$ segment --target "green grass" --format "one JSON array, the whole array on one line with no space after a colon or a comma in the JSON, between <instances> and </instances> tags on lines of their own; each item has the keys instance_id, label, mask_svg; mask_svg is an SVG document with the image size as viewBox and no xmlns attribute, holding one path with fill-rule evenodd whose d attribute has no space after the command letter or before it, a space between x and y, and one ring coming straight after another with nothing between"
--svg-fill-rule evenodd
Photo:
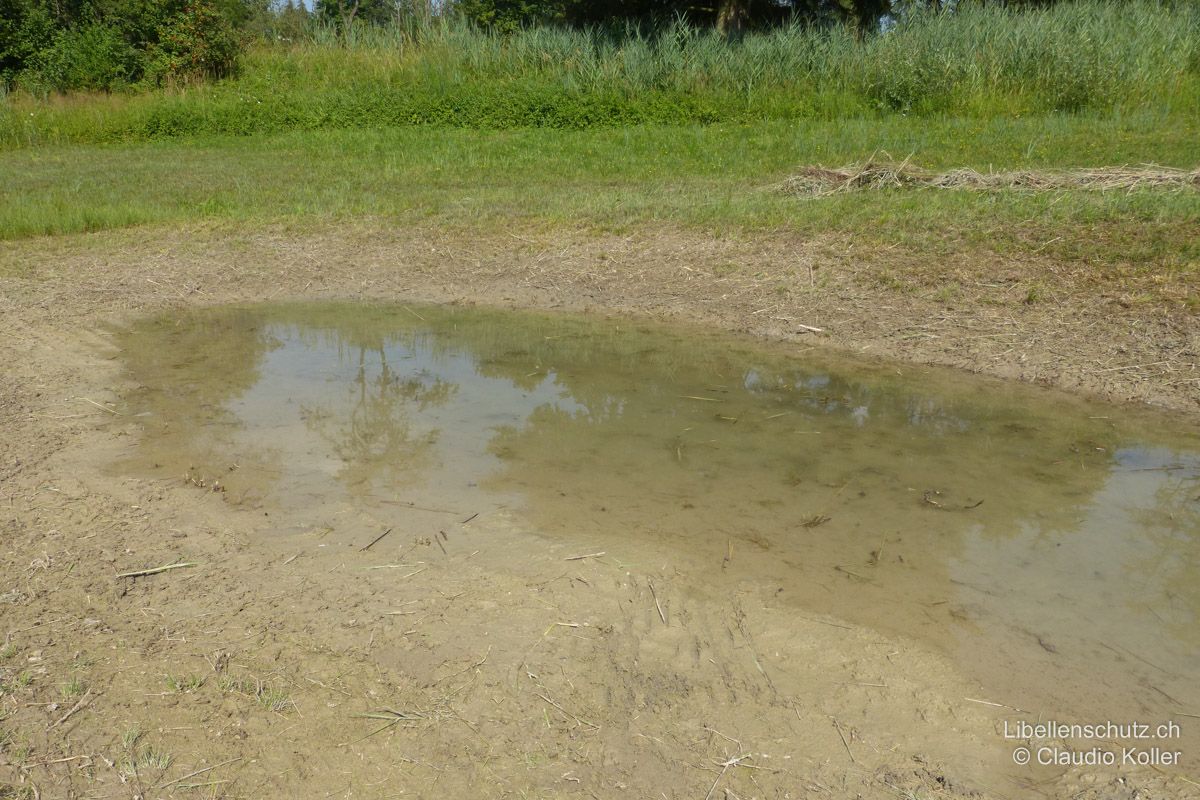
<instances>
[{"instance_id":1,"label":"green grass","mask_svg":"<svg viewBox=\"0 0 1200 800\"><path fill-rule=\"evenodd\" d=\"M281 713L295 707L294 702L286 691L278 688L269 686L256 679L246 678L234 678L225 674L218 679L218 686L225 694L234 693L253 697L257 705L266 710Z\"/></svg>"},{"instance_id":2,"label":"green grass","mask_svg":"<svg viewBox=\"0 0 1200 800\"><path fill-rule=\"evenodd\" d=\"M203 676L192 674L185 675L175 674L168 674L164 676L164 681L168 691L172 693L188 693L196 691L203 687L206 681Z\"/></svg>"},{"instance_id":3,"label":"green grass","mask_svg":"<svg viewBox=\"0 0 1200 800\"><path fill-rule=\"evenodd\" d=\"M0 152L0 238L7 239L209 219L255 223L382 218L389 225L439 224L500 229L514 222L606 228L665 223L711 230L786 230L813 236L849 234L864 242L919 247L933 255L951 253L966 245L1019 256L1033 250L1067 260L1193 269L1200 255L1200 243L1192 233L1200 224L1200 193L1192 191L997 193L933 190L859 193L812 199L792 198L772 188L801 164L859 162L882 150L932 169L966 166L1001 169L1129 164L1149 161L1190 168L1200 162L1200 123L1184 116L1146 114L1086 117L1067 115L999 120L890 118L886 122L853 120L559 131L532 129L497 132L409 127L372 131L332 131L120 145L75 145Z\"/></svg>"},{"instance_id":4,"label":"green grass","mask_svg":"<svg viewBox=\"0 0 1200 800\"><path fill-rule=\"evenodd\" d=\"M77 677L72 677L70 681L61 685L59 690L64 702L75 700L83 696L87 688L85 683Z\"/></svg>"},{"instance_id":5,"label":"green grass","mask_svg":"<svg viewBox=\"0 0 1200 800\"><path fill-rule=\"evenodd\" d=\"M215 222L317 225L365 220L392 228L442 226L501 232L516 224L619 230L635 226L683 226L710 231L784 232L954 261L983 254L1028 261L1034 256L1093 270L1163 276L1176 283L1200 265L1200 194L1194 191L1062 192L879 191L808 199L788 196L775 187L803 164L843 165L883 152L926 168L1027 169L1155 163L1192 170L1200 164L1200 4L1082 0L1027 14L973 6L969 13L925 17L860 43L846 30L783 29L730 44L711 34L675 27L654 35L533 29L505 38L447 24L413 31L364 29L343 43L318 28L306 42L258 46L249 53L239 76L217 84L174 91L39 98L17 92L0 102L0 240L78 233L133 226Z\"/></svg>"},{"instance_id":6,"label":"green grass","mask_svg":"<svg viewBox=\"0 0 1200 800\"><path fill-rule=\"evenodd\" d=\"M1200 102L1200 4L1166 5L1148 0L1082 0L1028 13L973 5L958 14L922 15L888 33L859 42L848 29L783 28L729 44L714 33L678 27L651 33L531 29L512 36L489 35L457 24L441 23L421 29L362 29L347 43L318 28L306 42L256 46L246 56L239 76L214 84L181 90L39 99L17 92L0 104L0 146L14 147L66 141L95 142L134 141L201 135L238 135L406 125L500 129L535 127L570 129L656 124L748 123L775 120L885 119L899 114L990 118L1058 112L1125 113L1147 110L1194 117Z\"/></svg>"}]
</instances>

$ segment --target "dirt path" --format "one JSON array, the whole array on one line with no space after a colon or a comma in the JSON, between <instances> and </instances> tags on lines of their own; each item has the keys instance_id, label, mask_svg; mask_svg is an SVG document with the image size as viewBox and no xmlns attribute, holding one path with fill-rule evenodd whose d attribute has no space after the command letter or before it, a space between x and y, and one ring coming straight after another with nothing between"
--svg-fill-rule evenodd
<instances>
[{"instance_id":1,"label":"dirt path","mask_svg":"<svg viewBox=\"0 0 1200 800\"><path fill-rule=\"evenodd\" d=\"M1012 747L996 731L1006 709L991 705L948 661L920 646L822 616L799 618L765 587L735 580L698 594L672 565L627 568L616 554L580 559L570 544L542 539L502 512L451 524L439 546L418 523L371 546L338 533L261 538L262 519L184 481L159 483L116 474L110 464L131 446L127 426L108 405L125 387L104 326L144 312L185 305L300 297L448 300L669 318L1049 383L1118 399L1151 402L1189 414L1200 409L1199 339L1195 315L1160 315L1099 296L1067 275L1038 285L1057 302L1026 302L1037 266L943 266L959 288L952 298L928 269L915 284L884 254L856 255L848 242L716 239L665 230L627 235L525 231L479 237L361 227L327 231L137 230L0 245L0 468L0 611L6 640L0 658L0 797L664 797L668 798L855 797L1200 796L1200 788L1171 774L1130 769L1120 778L1079 767L1020 777L1007 766ZM196 565L129 580L116 573L182 562Z\"/></svg>"}]
</instances>

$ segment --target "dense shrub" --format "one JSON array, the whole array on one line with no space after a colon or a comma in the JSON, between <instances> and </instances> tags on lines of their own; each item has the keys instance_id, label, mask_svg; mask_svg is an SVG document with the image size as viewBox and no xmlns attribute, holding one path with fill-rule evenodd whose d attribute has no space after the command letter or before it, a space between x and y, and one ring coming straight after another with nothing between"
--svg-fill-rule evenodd
<instances>
[{"instance_id":1,"label":"dense shrub","mask_svg":"<svg viewBox=\"0 0 1200 800\"><path fill-rule=\"evenodd\" d=\"M33 67L26 76L26 84L64 92L70 89L109 90L126 85L137 76L140 68L138 54L125 40L119 31L101 23L93 23L61 30L55 36L51 45L36 56Z\"/></svg>"},{"instance_id":2,"label":"dense shrub","mask_svg":"<svg viewBox=\"0 0 1200 800\"><path fill-rule=\"evenodd\" d=\"M240 48L238 36L229 19L219 13L213 5L203 0L190 0L184 8L166 21L158 32L158 40L148 51L147 75L158 83L188 81L222 77L234 73Z\"/></svg>"},{"instance_id":3,"label":"dense shrub","mask_svg":"<svg viewBox=\"0 0 1200 800\"><path fill-rule=\"evenodd\" d=\"M262 42L246 53L237 77L187 88L186 94L165 91L134 94L89 111L85 102L60 109L25 103L17 96L0 103L0 142L136 139L212 133L243 134L300 129L433 125L487 128L539 126L572 129L648 123L676 124L906 114L980 117L1085 111L1195 114L1200 105L1200 4L1146 1L1081 0L1028 11L972 5L955 14L914 14L863 41L851 28L787 26L730 42L715 32L678 25L658 30L533 28L502 36L448 20L415 27L313 27L302 41ZM236 51L228 28L210 24L212 12L193 5L165 27L147 76L168 84L230 73ZM119 49L97 34L90 59L71 63L107 64L102 75L119 76Z\"/></svg>"},{"instance_id":4,"label":"dense shrub","mask_svg":"<svg viewBox=\"0 0 1200 800\"><path fill-rule=\"evenodd\" d=\"M36 93L75 90L113 90L141 82L156 83L189 81L230 75L234 71L242 44L233 24L244 7L240 0L219 7L213 0L96 0L82 3L70 0L0 0L0 87L20 86Z\"/></svg>"}]
</instances>

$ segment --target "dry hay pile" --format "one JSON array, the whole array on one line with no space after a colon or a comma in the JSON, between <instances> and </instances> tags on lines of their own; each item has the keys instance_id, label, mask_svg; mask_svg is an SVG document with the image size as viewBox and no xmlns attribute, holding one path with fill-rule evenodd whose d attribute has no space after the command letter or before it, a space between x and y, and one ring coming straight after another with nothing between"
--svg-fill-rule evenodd
<instances>
[{"instance_id":1,"label":"dry hay pile","mask_svg":"<svg viewBox=\"0 0 1200 800\"><path fill-rule=\"evenodd\" d=\"M873 159L863 164L834 169L821 166L806 167L779 185L783 192L798 195L817 196L861 190L896 189L958 189L982 191L1010 190L1029 191L1049 191L1070 189L1100 191L1133 191L1143 189L1200 189L1200 169L1188 171L1149 165L1134 167L1108 167L1065 171L1033 170L982 173L966 168L940 173L927 171L903 162L878 161Z\"/></svg>"}]
</instances>

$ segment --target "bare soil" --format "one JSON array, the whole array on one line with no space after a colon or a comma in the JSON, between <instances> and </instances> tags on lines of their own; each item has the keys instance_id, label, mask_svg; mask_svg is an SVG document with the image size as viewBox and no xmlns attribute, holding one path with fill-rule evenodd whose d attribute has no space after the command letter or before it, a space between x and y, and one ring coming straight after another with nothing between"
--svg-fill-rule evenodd
<instances>
[{"instance_id":1,"label":"bare soil","mask_svg":"<svg viewBox=\"0 0 1200 800\"><path fill-rule=\"evenodd\" d=\"M923 646L824 616L797 617L765 587L738 581L696 593L669 563L650 570L625 566L614 556L567 560L582 554L534 536L520 553L499 544L524 534L503 514L453 524L436 547L423 527L396 531L372 547L339 537L267 539L250 534L260 522L194 485L114 474L110 465L131 446L113 401L126 389L108 329L143 313L184 306L297 298L407 299L570 310L678 320L909 362L934 363L1173 409L1184 426L1200 419L1200 324L1184 306L1137 301L1151 279L1132 274L1086 274L1051 263L856 251L853 240L801 241L789 236L715 237L679 230L478 232L393 229L364 223L320 230L234 228L141 229L0 244L0 627L7 636L0 657L0 797L562 797L733 798L1200 797L1200 786L1178 772L1130 769L1114 774L1083 767L1017 774L999 727L1007 712L945 658ZM196 565L134 579L115 575L182 561Z\"/></svg>"}]
</instances>

